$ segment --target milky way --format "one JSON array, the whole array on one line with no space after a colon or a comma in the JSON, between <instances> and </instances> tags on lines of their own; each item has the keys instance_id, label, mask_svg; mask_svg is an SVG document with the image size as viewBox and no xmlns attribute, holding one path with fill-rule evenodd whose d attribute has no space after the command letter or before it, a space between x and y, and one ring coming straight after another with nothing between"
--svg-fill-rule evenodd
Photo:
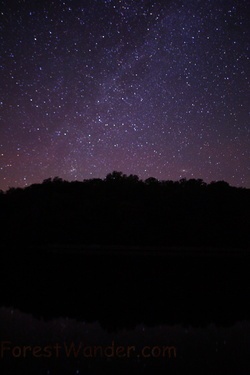
<instances>
[{"instance_id":1,"label":"milky way","mask_svg":"<svg viewBox=\"0 0 250 375\"><path fill-rule=\"evenodd\" d=\"M11 186L26 186L49 177L57 176L70 181L98 177L103 178L110 172L117 170L127 174L137 174L142 180L152 176L162 180L178 180L182 178L201 178L205 181L225 180L232 185L250 187L249 80L249 32L247 15L248 1L216 0L181 0L177 1L115 0L63 1L1 0L0 111L0 188L4 190Z\"/></svg>"}]
</instances>

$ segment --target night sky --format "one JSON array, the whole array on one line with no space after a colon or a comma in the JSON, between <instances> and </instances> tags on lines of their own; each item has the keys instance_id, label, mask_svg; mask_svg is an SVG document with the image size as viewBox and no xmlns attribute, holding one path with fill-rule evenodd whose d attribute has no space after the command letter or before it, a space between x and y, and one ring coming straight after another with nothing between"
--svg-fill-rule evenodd
<instances>
[{"instance_id":1,"label":"night sky","mask_svg":"<svg viewBox=\"0 0 250 375\"><path fill-rule=\"evenodd\" d=\"M65 1L1 0L0 42L0 189L6 190L11 186L23 186L41 182L46 178L58 176L69 181L104 177L115 169L126 174L137 174L142 180L152 176L162 180L178 180L182 178L201 178L207 182L223 180L234 186L250 187L249 68L249 37L248 0L178 0L174 1L134 0L69 0Z\"/></svg>"}]
</instances>

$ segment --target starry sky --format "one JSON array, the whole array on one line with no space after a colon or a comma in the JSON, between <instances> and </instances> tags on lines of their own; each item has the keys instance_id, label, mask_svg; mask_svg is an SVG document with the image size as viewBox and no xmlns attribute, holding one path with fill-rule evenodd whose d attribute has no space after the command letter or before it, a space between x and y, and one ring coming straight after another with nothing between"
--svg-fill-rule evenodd
<instances>
[{"instance_id":1,"label":"starry sky","mask_svg":"<svg viewBox=\"0 0 250 375\"><path fill-rule=\"evenodd\" d=\"M250 187L249 68L249 35L248 2L244 0L91 0L40 1L26 0L2 0L0 8L0 189L5 190L12 186L23 186L41 182L46 178L58 176L69 181L104 177L115 169L126 174L137 174L142 180L152 176L160 180L178 180L182 178L201 178L207 182L223 180L234 186Z\"/></svg>"}]
</instances>

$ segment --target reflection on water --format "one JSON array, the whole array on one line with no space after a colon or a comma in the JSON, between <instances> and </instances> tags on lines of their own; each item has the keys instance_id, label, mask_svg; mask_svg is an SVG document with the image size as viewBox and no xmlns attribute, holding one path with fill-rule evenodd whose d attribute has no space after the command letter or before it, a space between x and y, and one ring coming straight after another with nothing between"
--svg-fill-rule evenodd
<instances>
[{"instance_id":1,"label":"reflection on water","mask_svg":"<svg viewBox=\"0 0 250 375\"><path fill-rule=\"evenodd\" d=\"M248 297L250 292L249 271L249 256L243 254L207 253L201 249L195 253L183 251L177 253L117 252L91 252L76 254L69 251L56 254L52 252L37 252L35 248L32 252L1 253L0 271L1 298L0 307L0 366L4 368L3 374L73 375L127 374L131 371L140 374L153 374L246 375L250 373L250 308Z\"/></svg>"},{"instance_id":2,"label":"reflection on water","mask_svg":"<svg viewBox=\"0 0 250 375\"><path fill-rule=\"evenodd\" d=\"M115 332L108 332L101 327L98 322L88 323L71 319L60 318L46 321L37 319L30 315L11 308L1 307L0 312L0 331L1 357L0 361L5 375L25 373L36 374L96 374L111 373L128 374L128 371L138 371L138 374L217 374L247 374L250 370L249 356L250 344L250 322L246 321L239 322L229 327L220 327L213 324L201 328L181 325L148 327L142 324L131 330L122 330Z\"/></svg>"}]
</instances>

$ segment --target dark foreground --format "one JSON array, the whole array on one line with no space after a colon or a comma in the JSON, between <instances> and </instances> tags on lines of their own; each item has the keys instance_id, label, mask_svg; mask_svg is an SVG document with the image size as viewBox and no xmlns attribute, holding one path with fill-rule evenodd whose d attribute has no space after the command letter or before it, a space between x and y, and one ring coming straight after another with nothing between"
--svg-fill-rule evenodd
<instances>
[{"instance_id":1,"label":"dark foreground","mask_svg":"<svg viewBox=\"0 0 250 375\"><path fill-rule=\"evenodd\" d=\"M40 324L53 335L53 341L65 342L61 327L66 327L71 318L74 322L67 333L67 341L81 340L83 335L93 341L94 336L109 346L114 338L120 343L128 340L146 345L153 340L154 344L161 343L178 347L177 358L173 357L167 361L159 358L150 360L130 358L125 360L105 358L84 362L77 358L73 363L61 358L62 367L59 372L51 364L53 358L9 361L10 357L1 360L5 365L5 374L19 366L30 365L34 372L40 374L98 374L116 371L124 374L133 369L145 374L154 373L184 374L188 367L192 373L219 373L236 374L237 361L244 365L242 374L248 374L248 365L247 354L250 349L249 335L250 307L249 303L250 287L249 271L250 257L247 251L224 251L186 249L158 250L157 254L151 249L94 248L82 249L52 248L45 252L44 249L11 253L6 250L1 256L1 306L5 306L4 318L9 322L13 320L17 331L26 326L26 331L22 335L22 342L41 340L46 341L46 334L38 334L41 330ZM224 362L232 349L234 355L233 364ZM81 322L85 322L87 328L83 334ZM26 312L33 315L27 324ZM5 340L9 341L5 323ZM12 326L10 335L16 337ZM16 323L13 316L18 316ZM197 356L193 355L197 349ZM212 361L208 367L208 360ZM231 342L229 346L224 343ZM144 338L139 340L139 335Z\"/></svg>"},{"instance_id":2,"label":"dark foreground","mask_svg":"<svg viewBox=\"0 0 250 375\"><path fill-rule=\"evenodd\" d=\"M19 254L6 252L1 255L1 286L1 305L13 306L39 317L50 318L61 316L82 319L91 322L98 320L105 329L112 330L120 328L130 328L142 323L149 325L168 324L179 324L206 325L212 323L227 325L243 319L250 319L250 307L248 300L250 289L250 280L249 275L250 257L247 251L227 251L180 249L160 250L133 248L128 250L112 248L72 248L59 248L53 247L45 252L44 249L33 249Z\"/></svg>"}]
</instances>

